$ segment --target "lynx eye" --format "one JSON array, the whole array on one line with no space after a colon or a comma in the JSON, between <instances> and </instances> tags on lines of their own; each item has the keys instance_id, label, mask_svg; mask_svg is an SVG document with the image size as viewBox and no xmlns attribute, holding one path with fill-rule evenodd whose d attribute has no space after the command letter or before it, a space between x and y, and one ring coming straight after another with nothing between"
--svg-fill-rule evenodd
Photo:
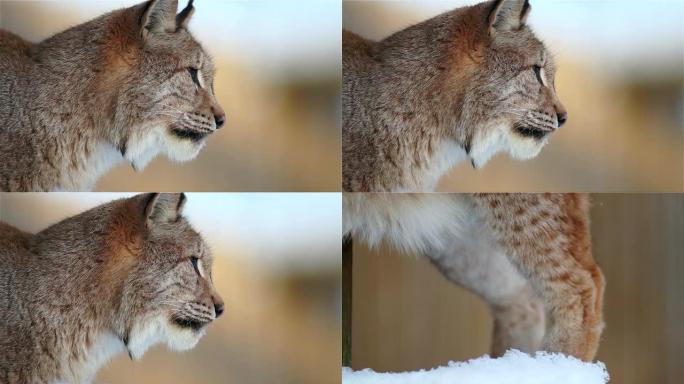
<instances>
[{"instance_id":1,"label":"lynx eye","mask_svg":"<svg viewBox=\"0 0 684 384\"><path fill-rule=\"evenodd\" d=\"M201 87L200 81L199 78L199 70L196 68L191 67L187 69L194 83L199 87Z\"/></svg>"},{"instance_id":2,"label":"lynx eye","mask_svg":"<svg viewBox=\"0 0 684 384\"><path fill-rule=\"evenodd\" d=\"M201 274L199 268L199 259L196 257L191 257L190 260L196 273L201 276Z\"/></svg>"},{"instance_id":3,"label":"lynx eye","mask_svg":"<svg viewBox=\"0 0 684 384\"><path fill-rule=\"evenodd\" d=\"M542 72L543 68L542 67L538 65L534 65L533 68L534 71L537 78L537 79L542 86L545 86L544 81L542 77Z\"/></svg>"}]
</instances>

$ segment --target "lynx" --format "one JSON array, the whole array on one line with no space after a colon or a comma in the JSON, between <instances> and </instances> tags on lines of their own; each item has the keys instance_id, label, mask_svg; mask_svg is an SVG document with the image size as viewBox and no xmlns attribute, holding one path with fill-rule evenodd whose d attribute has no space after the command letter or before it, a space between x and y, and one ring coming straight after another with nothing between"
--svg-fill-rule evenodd
<instances>
[{"instance_id":1,"label":"lynx","mask_svg":"<svg viewBox=\"0 0 684 384\"><path fill-rule=\"evenodd\" d=\"M184 194L146 194L112 202L67 219L36 234L30 234L0 223L0 361L0 382L9 384L48 383L88 383L93 380L99 368L115 355L126 351L133 360L140 359L147 349L156 343L164 343L172 350L187 350L193 348L206 331L208 325L224 312L224 304L214 287L211 275L212 257L207 245L182 215L185 198Z\"/></svg>"},{"instance_id":2,"label":"lynx","mask_svg":"<svg viewBox=\"0 0 684 384\"><path fill-rule=\"evenodd\" d=\"M142 170L157 154L165 154L174 161L187 161L196 157L205 144L208 136L224 125L225 114L215 99L213 83L215 70L210 57L188 31L187 27L194 12L192 1L176 16L177 0L151 0L127 9L117 10L58 34L38 44L32 44L9 32L0 30L0 191L21 191L90 190L103 174L122 161L127 161L137 170Z\"/></svg>"},{"instance_id":3,"label":"lynx","mask_svg":"<svg viewBox=\"0 0 684 384\"><path fill-rule=\"evenodd\" d=\"M424 255L451 281L477 294L489 304L494 321L492 354L499 357L508 349L513 348L528 352L540 350L565 353L589 361L595 356L603 326L602 307L604 280L601 270L592 258L588 214L588 199L585 195L567 194L520 195L400 194L365 194L357 193L344 196L344 232L374 246L385 240L399 249Z\"/></svg>"},{"instance_id":4,"label":"lynx","mask_svg":"<svg viewBox=\"0 0 684 384\"><path fill-rule=\"evenodd\" d=\"M420 192L433 190L441 176L463 160L469 159L475 168L483 167L493 155L507 151L513 158L528 159L537 156L548 141L549 136L567 121L568 115L555 93L555 65L552 57L526 24L531 8L528 0L497 0L457 9L398 32L379 42L367 40L349 31L343 31L343 187L348 192Z\"/></svg>"}]
</instances>

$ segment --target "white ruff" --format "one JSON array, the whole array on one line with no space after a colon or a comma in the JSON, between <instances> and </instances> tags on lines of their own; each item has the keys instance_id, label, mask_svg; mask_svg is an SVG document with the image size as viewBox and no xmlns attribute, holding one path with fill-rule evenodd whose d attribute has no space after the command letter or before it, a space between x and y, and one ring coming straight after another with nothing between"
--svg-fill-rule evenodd
<instances>
[{"instance_id":1,"label":"white ruff","mask_svg":"<svg viewBox=\"0 0 684 384\"><path fill-rule=\"evenodd\" d=\"M66 384L75 383L84 384L92 382L101 368L115 356L127 350L132 360L140 360L146 351L153 346L160 343L165 343L170 350L177 351L184 351L194 348L206 331L197 332L187 329L180 329L170 325L164 316L156 316L156 317L136 323L130 333L127 347L115 334L109 332L103 333L96 337L95 341L87 351L85 360L67 364L68 369L59 379L51 381L50 384Z\"/></svg>"},{"instance_id":2,"label":"white ruff","mask_svg":"<svg viewBox=\"0 0 684 384\"><path fill-rule=\"evenodd\" d=\"M199 153L205 144L205 140L198 142L176 138L171 135L165 127L161 126L157 126L147 129L139 129L138 132L146 132L146 134L134 135L130 138L127 144L126 156L126 160L130 162L136 171L142 171L158 154L164 154L171 160L177 162L184 162L192 160L197 157Z\"/></svg>"},{"instance_id":3,"label":"white ruff","mask_svg":"<svg viewBox=\"0 0 684 384\"><path fill-rule=\"evenodd\" d=\"M429 192L434 191L440 179L469 156L475 168L483 168L492 157L502 152L506 152L513 158L519 160L526 160L536 157L547 143L547 139L539 140L519 136L506 124L500 124L489 127L480 127L473 141L470 155L454 140L449 139L437 145L433 155L420 167L412 167L407 163L406 167L412 172L403 185L395 188L390 192Z\"/></svg>"},{"instance_id":4,"label":"white ruff","mask_svg":"<svg viewBox=\"0 0 684 384\"><path fill-rule=\"evenodd\" d=\"M145 135L139 134L132 135L127 143L126 154L126 160L130 162L133 167L136 171L142 170L162 151L164 147L163 136L163 127L157 127L149 129L141 129L137 132L147 132Z\"/></svg>"},{"instance_id":5,"label":"white ruff","mask_svg":"<svg viewBox=\"0 0 684 384\"><path fill-rule=\"evenodd\" d=\"M389 241L393 246L403 251L419 253L446 248L456 239L467 233L477 219L469 195L446 195L436 194L420 195L344 194L343 221L344 233L357 237L372 247L378 246L383 240Z\"/></svg>"},{"instance_id":6,"label":"white ruff","mask_svg":"<svg viewBox=\"0 0 684 384\"><path fill-rule=\"evenodd\" d=\"M64 176L60 183L62 187L52 192L63 191L88 191L92 190L100 177L124 160L121 154L113 145L106 143L99 143L93 150L89 158L82 157L82 161L85 166L76 172L69 170L62 171Z\"/></svg>"},{"instance_id":7,"label":"white ruff","mask_svg":"<svg viewBox=\"0 0 684 384\"><path fill-rule=\"evenodd\" d=\"M205 144L205 140L198 142L194 142L173 137L161 126L148 129L136 129L136 134L132 135L127 144L125 159L121 154L120 150L110 143L100 143L93 150L90 157L80 156L84 167L75 172L68 169L63 170L64 176L60 182L60 187L51 192L68 191L89 191L93 189L100 178L110 170L125 160L129 162L136 171L142 171L158 154L165 154L170 160L181 163L195 159Z\"/></svg>"},{"instance_id":8,"label":"white ruff","mask_svg":"<svg viewBox=\"0 0 684 384\"><path fill-rule=\"evenodd\" d=\"M83 366L82 368L88 383L92 381L100 368L116 355L125 351L125 347L122 341L117 337L111 333L107 333L100 336L88 352L88 364Z\"/></svg>"},{"instance_id":9,"label":"white ruff","mask_svg":"<svg viewBox=\"0 0 684 384\"><path fill-rule=\"evenodd\" d=\"M51 381L50 384L66 384L75 383L84 384L91 383L94 379L99 369L115 356L125 351L125 347L122 341L112 333L102 333L95 338L95 342L87 349L85 361L80 361L70 364L68 371L63 373L64 377Z\"/></svg>"},{"instance_id":10,"label":"white ruff","mask_svg":"<svg viewBox=\"0 0 684 384\"><path fill-rule=\"evenodd\" d=\"M412 184L402 186L394 189L392 192L418 192L433 191L436 187L438 182L447 172L467 158L467 154L463 148L454 140L447 140L437 145L433 154L422 167L413 170L411 176Z\"/></svg>"},{"instance_id":11,"label":"white ruff","mask_svg":"<svg viewBox=\"0 0 684 384\"><path fill-rule=\"evenodd\" d=\"M506 152L514 159L519 160L527 160L536 157L541 151L548 141L545 137L542 141L531 138L522 137L512 131L512 128L506 124L500 124L487 129L482 129L478 132L488 132L488 135L479 134L475 136L470 155L475 168L482 168L493 157L499 153Z\"/></svg>"},{"instance_id":12,"label":"white ruff","mask_svg":"<svg viewBox=\"0 0 684 384\"><path fill-rule=\"evenodd\" d=\"M165 343L170 350L177 351L185 351L194 348L201 338L205 333L205 329L198 332L188 329L180 329L170 324L166 317L162 315L154 318L142 321L134 326L129 336L128 347L129 354L133 360L139 360L148 349L158 343Z\"/></svg>"}]
</instances>

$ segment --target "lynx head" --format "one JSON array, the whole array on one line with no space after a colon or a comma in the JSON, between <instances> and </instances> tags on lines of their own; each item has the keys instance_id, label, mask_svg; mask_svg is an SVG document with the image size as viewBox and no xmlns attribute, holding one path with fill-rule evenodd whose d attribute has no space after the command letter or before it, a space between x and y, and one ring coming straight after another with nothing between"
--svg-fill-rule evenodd
<instances>
[{"instance_id":1,"label":"lynx head","mask_svg":"<svg viewBox=\"0 0 684 384\"><path fill-rule=\"evenodd\" d=\"M463 55L470 63L465 75L466 90L462 97L463 103L462 111L464 119L470 126L466 146L475 167L481 167L497 152L508 152L513 158L526 159L536 157L547 142L549 136L567 121L567 113L557 96L554 82L555 68L552 57L526 24L531 8L528 0L495 0L471 8L466 15L472 23L477 24L477 32L471 35L470 51Z\"/></svg>"},{"instance_id":2,"label":"lynx head","mask_svg":"<svg viewBox=\"0 0 684 384\"><path fill-rule=\"evenodd\" d=\"M196 157L205 144L207 137L224 125L226 117L214 94L214 77L215 69L211 58L189 32L187 27L194 12L192 0L187 5L180 13L176 15L178 0L151 0L122 11L111 27L114 44L109 45L105 60L109 65L107 83L117 89L117 125L121 125L126 132L116 143L124 156L137 169L142 168L158 154L166 154L170 159L181 162L190 160Z\"/></svg>"},{"instance_id":3,"label":"lynx head","mask_svg":"<svg viewBox=\"0 0 684 384\"><path fill-rule=\"evenodd\" d=\"M181 214L186 199L184 194L148 194L134 197L130 201L136 216L140 218L137 233L128 237L134 240L124 247L128 255L134 254L126 272L121 295L120 314L122 321L120 333L132 359L138 359L152 344L165 343L170 349L180 351L193 348L204 334L208 325L223 313L224 304L213 285L211 270L212 258L209 248Z\"/></svg>"}]
</instances>

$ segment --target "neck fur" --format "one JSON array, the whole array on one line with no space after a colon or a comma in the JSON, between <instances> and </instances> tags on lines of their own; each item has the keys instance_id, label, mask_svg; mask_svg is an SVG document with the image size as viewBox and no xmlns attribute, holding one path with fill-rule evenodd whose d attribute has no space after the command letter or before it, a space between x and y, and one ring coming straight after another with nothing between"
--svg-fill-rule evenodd
<instances>
[{"instance_id":1,"label":"neck fur","mask_svg":"<svg viewBox=\"0 0 684 384\"><path fill-rule=\"evenodd\" d=\"M469 156L469 147L470 139L462 125L459 96L454 97L455 93L444 91L443 82L446 74L432 73L428 70L422 75L414 75L415 80L407 81L405 76L390 72L385 68L385 75L389 78L387 87L377 91L375 97L380 105L393 105L385 108L374 108L375 124L380 130L373 133L378 151L385 155L385 173L395 175L385 180L385 184L380 189L394 192L427 191L433 190L442 176ZM441 95L451 95L447 101ZM420 88L416 82L422 83Z\"/></svg>"},{"instance_id":2,"label":"neck fur","mask_svg":"<svg viewBox=\"0 0 684 384\"><path fill-rule=\"evenodd\" d=\"M51 328L44 331L56 336L53 345L59 379L65 382L88 383L94 378L98 370L114 356L127 350L120 331L125 327L121 314L122 275L128 270L123 252L114 265L110 262L114 257L110 253L120 251L121 246L115 245L116 241L112 234L119 232L112 228L123 208L114 208L106 211L97 208L59 223L35 235L31 241L30 248L40 262L36 267L34 273L35 284L45 290L60 292L59 296L43 302L51 307L35 313L50 313L56 307L64 308L57 322L46 319L43 323ZM55 274L66 275L70 278L55 279Z\"/></svg>"},{"instance_id":3,"label":"neck fur","mask_svg":"<svg viewBox=\"0 0 684 384\"><path fill-rule=\"evenodd\" d=\"M130 128L122 125L121 112L117 106L116 68L112 63L123 58L113 57L112 48L121 45L128 35L113 32L113 28L131 18L130 12L117 11L58 34L35 46L32 51L32 60L40 65L33 65L31 78L34 91L27 103L39 106L40 113L49 124L34 127L44 153L51 159L47 173L55 174L56 190L91 190L102 175L124 160L126 130ZM81 41L88 40L88 47L74 48L73 40Z\"/></svg>"}]
</instances>

